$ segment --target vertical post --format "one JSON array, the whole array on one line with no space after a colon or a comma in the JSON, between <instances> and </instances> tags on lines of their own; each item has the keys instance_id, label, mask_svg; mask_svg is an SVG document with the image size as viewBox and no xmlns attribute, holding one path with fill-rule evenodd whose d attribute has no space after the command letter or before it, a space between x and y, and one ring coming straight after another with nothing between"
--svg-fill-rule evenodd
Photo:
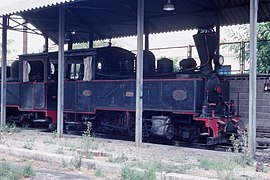
<instances>
[{"instance_id":1,"label":"vertical post","mask_svg":"<svg viewBox=\"0 0 270 180\"><path fill-rule=\"evenodd\" d=\"M89 38L88 36L89 45L89 49L93 48L93 32L89 32Z\"/></svg>"},{"instance_id":2,"label":"vertical post","mask_svg":"<svg viewBox=\"0 0 270 180\"><path fill-rule=\"evenodd\" d=\"M192 46L190 45L188 45L187 53L187 57L190 58L192 58Z\"/></svg>"},{"instance_id":3,"label":"vertical post","mask_svg":"<svg viewBox=\"0 0 270 180\"><path fill-rule=\"evenodd\" d=\"M137 20L137 54L136 73L136 122L135 139L136 147L141 146L142 142L142 122L143 102L143 40L144 20L144 0L138 0Z\"/></svg>"},{"instance_id":4,"label":"vertical post","mask_svg":"<svg viewBox=\"0 0 270 180\"><path fill-rule=\"evenodd\" d=\"M63 135L63 116L64 98L64 67L65 63L64 62L64 42L65 32L64 28L65 22L65 7L63 6L59 6L59 32L58 43L59 47L58 58L58 86L57 113L57 134L58 138L61 138Z\"/></svg>"},{"instance_id":5,"label":"vertical post","mask_svg":"<svg viewBox=\"0 0 270 180\"><path fill-rule=\"evenodd\" d=\"M216 28L217 40L217 44L216 55L219 56L220 54L220 28L219 19L218 17Z\"/></svg>"},{"instance_id":6,"label":"vertical post","mask_svg":"<svg viewBox=\"0 0 270 180\"><path fill-rule=\"evenodd\" d=\"M48 46L49 42L48 43L49 40L47 35L44 36L45 41L44 48L44 52L48 52L49 46L48 48L49 44Z\"/></svg>"},{"instance_id":7,"label":"vertical post","mask_svg":"<svg viewBox=\"0 0 270 180\"><path fill-rule=\"evenodd\" d=\"M256 152L256 80L257 72L256 74L257 64L257 58L256 54L257 44L257 27L256 29L257 23L257 16L258 4L258 0L251 0L250 3L250 62L249 83L249 118L248 139L248 149L251 157L254 157Z\"/></svg>"},{"instance_id":8,"label":"vertical post","mask_svg":"<svg viewBox=\"0 0 270 180\"><path fill-rule=\"evenodd\" d=\"M24 23L23 32L23 54L27 54L28 50L28 41L27 26L27 22L25 19Z\"/></svg>"},{"instance_id":9,"label":"vertical post","mask_svg":"<svg viewBox=\"0 0 270 180\"><path fill-rule=\"evenodd\" d=\"M241 41L240 46L241 46L240 49L240 59L241 57L240 62L240 73L243 74L245 70L245 42L243 41Z\"/></svg>"},{"instance_id":10,"label":"vertical post","mask_svg":"<svg viewBox=\"0 0 270 180\"><path fill-rule=\"evenodd\" d=\"M3 16L3 20L2 27L3 25L2 34L2 57L1 68L2 66L1 73L1 127L4 127L6 124L6 75L7 57L7 16Z\"/></svg>"},{"instance_id":11,"label":"vertical post","mask_svg":"<svg viewBox=\"0 0 270 180\"><path fill-rule=\"evenodd\" d=\"M145 25L145 31L144 29L145 39L145 50L149 50L149 36L148 25Z\"/></svg>"},{"instance_id":12,"label":"vertical post","mask_svg":"<svg viewBox=\"0 0 270 180\"><path fill-rule=\"evenodd\" d=\"M149 50L149 34L147 33L145 33L145 50Z\"/></svg>"}]
</instances>

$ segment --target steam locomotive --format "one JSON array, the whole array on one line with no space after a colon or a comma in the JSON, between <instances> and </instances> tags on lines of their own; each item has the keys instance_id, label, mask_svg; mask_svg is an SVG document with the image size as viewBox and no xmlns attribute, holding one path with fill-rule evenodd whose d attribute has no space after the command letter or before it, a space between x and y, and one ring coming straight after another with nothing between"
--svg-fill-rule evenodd
<instances>
[{"instance_id":1,"label":"steam locomotive","mask_svg":"<svg viewBox=\"0 0 270 180\"><path fill-rule=\"evenodd\" d=\"M202 137L206 137L208 145L227 142L230 134L236 132L238 125L239 118L235 109L233 101L229 101L228 96L229 84L220 77L217 70L221 65L222 57L218 57L214 54L217 47L217 37L214 31L204 32L193 35L201 63L198 67L196 61L190 57L180 62L181 70L174 73L172 60L165 58L157 61L157 69L155 65L156 61L154 54L149 51L144 51L143 114L143 136L156 136L171 139L180 139L185 141L196 142ZM135 131L135 95L136 91L135 70L136 55L129 51L118 47L104 47L80 50L72 50L65 52L64 114L64 124L65 130L80 131L86 128L86 123L91 122L93 130L114 133L123 133L134 137ZM41 124L52 129L56 129L57 119L57 86L58 52L49 52L45 53L20 55L18 60L11 65L10 76L7 81L7 121L18 123ZM213 71L212 60L216 68Z\"/></svg>"}]
</instances>

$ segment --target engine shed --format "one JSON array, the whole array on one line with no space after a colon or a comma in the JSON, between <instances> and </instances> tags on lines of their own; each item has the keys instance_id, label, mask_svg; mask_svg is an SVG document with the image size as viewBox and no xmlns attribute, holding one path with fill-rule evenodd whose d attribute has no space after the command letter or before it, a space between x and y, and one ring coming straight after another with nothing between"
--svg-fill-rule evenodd
<instances>
[{"instance_id":1,"label":"engine shed","mask_svg":"<svg viewBox=\"0 0 270 180\"><path fill-rule=\"evenodd\" d=\"M6 92L5 85L6 48L8 21L13 14L19 15L38 28L46 38L50 38L59 45L58 62L58 76L59 80L58 89L58 119L63 119L64 77L63 63L64 61L64 40L65 34L69 35L76 30L76 36L72 36L70 43L83 42L89 41L89 48L94 40L135 35L137 34L138 39L137 44L138 72L136 85L137 89L136 108L138 113L136 123L140 124L142 109L142 77L143 67L141 70L143 55L143 34L145 34L145 49L147 50L149 46L149 41L148 37L149 33L156 33L197 28L201 28L216 27L217 34L219 31L219 26L251 22L252 27L255 27L255 22L257 22L257 9L258 11L258 22L269 21L270 15L269 11L270 7L270 2L266 1L226 1L222 0L218 1L172 1L174 7L167 11L165 5L171 5L164 1L120 1L116 0L112 1L94 1L72 0L68 1L58 0L60 1L52 0L51 2L43 1L21 1L17 4L5 5L1 9L0 13L3 18L2 53L2 86L1 93L2 97L1 102L1 125L5 124L5 108L6 101L5 96ZM33 71L29 76L29 82L34 81L39 78L42 78L36 81L45 81L45 77L31 77L37 74ZM250 84L254 84L255 87L250 87L251 93L256 91L256 84L251 81ZM250 109L251 119L257 119L254 115L254 110ZM61 120L59 126L59 136L61 136ZM250 79L256 77L256 73L253 72ZM250 107L254 107L254 100L250 102ZM255 33L256 29L251 29L251 34ZM74 73L70 78L78 77ZM255 48L250 50L255 54ZM252 65L256 67L256 55L255 58L255 64ZM140 127L137 132L142 132ZM44 69L44 73L50 70ZM78 62L75 57L74 62ZM32 64L32 66L41 66ZM137 141L140 142L139 136ZM24 82L24 77L21 77Z\"/></svg>"}]
</instances>

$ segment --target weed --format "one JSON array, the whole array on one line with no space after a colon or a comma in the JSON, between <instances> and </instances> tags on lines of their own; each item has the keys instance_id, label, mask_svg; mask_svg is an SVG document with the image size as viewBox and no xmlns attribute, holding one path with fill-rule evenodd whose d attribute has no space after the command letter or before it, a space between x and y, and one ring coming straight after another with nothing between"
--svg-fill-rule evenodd
<instances>
[{"instance_id":1,"label":"weed","mask_svg":"<svg viewBox=\"0 0 270 180\"><path fill-rule=\"evenodd\" d=\"M45 138L47 139L43 140L43 143L46 144L54 144L54 141L50 138Z\"/></svg>"},{"instance_id":2,"label":"weed","mask_svg":"<svg viewBox=\"0 0 270 180\"><path fill-rule=\"evenodd\" d=\"M86 158L91 159L92 159L92 152L89 150L97 150L99 146L97 142L95 142L95 139L91 136L91 132L92 128L91 122L88 122L87 125L87 129L82 136L82 146L81 144L82 149L82 153Z\"/></svg>"},{"instance_id":3,"label":"weed","mask_svg":"<svg viewBox=\"0 0 270 180\"><path fill-rule=\"evenodd\" d=\"M52 137L55 138L57 137L57 130L54 130L52 133Z\"/></svg>"},{"instance_id":4,"label":"weed","mask_svg":"<svg viewBox=\"0 0 270 180\"><path fill-rule=\"evenodd\" d=\"M30 150L34 149L35 146L33 140L28 139L23 145L22 148L24 148Z\"/></svg>"},{"instance_id":5,"label":"weed","mask_svg":"<svg viewBox=\"0 0 270 180\"><path fill-rule=\"evenodd\" d=\"M109 156L109 159L106 161L113 163L122 163L127 161L129 159L124 155L123 151L120 156L114 157L113 156Z\"/></svg>"},{"instance_id":6,"label":"weed","mask_svg":"<svg viewBox=\"0 0 270 180\"><path fill-rule=\"evenodd\" d=\"M236 165L234 162L230 161L222 161L211 159L212 160L206 159L202 159L199 164L199 168L206 170L215 170L217 173L218 179L225 180L234 179L236 178L234 173L233 172L234 169Z\"/></svg>"},{"instance_id":7,"label":"weed","mask_svg":"<svg viewBox=\"0 0 270 180\"><path fill-rule=\"evenodd\" d=\"M71 163L75 169L80 169L82 164L82 157L80 154L79 156L75 156L71 161Z\"/></svg>"},{"instance_id":8,"label":"weed","mask_svg":"<svg viewBox=\"0 0 270 180\"><path fill-rule=\"evenodd\" d=\"M62 159L61 162L61 167L65 168L69 166L68 165L65 160Z\"/></svg>"},{"instance_id":9,"label":"weed","mask_svg":"<svg viewBox=\"0 0 270 180\"><path fill-rule=\"evenodd\" d=\"M212 159L201 159L199 162L199 168L206 170L215 170L220 171L227 170L232 171L234 169L235 165L233 162L229 161L223 161Z\"/></svg>"},{"instance_id":10,"label":"weed","mask_svg":"<svg viewBox=\"0 0 270 180\"><path fill-rule=\"evenodd\" d=\"M34 176L36 174L33 171L32 167L30 165L28 166L12 166L9 164L5 162L4 163L0 163L0 179L20 179Z\"/></svg>"},{"instance_id":11,"label":"weed","mask_svg":"<svg viewBox=\"0 0 270 180\"><path fill-rule=\"evenodd\" d=\"M141 173L136 172L129 167L128 166L124 166L121 170L121 175L122 179L127 180L143 180L147 178L144 178L145 175ZM157 178L155 177L153 178L151 179L153 179Z\"/></svg>"},{"instance_id":12,"label":"weed","mask_svg":"<svg viewBox=\"0 0 270 180\"><path fill-rule=\"evenodd\" d=\"M100 177L104 177L104 175L100 169L97 169L95 172L95 176Z\"/></svg>"},{"instance_id":13,"label":"weed","mask_svg":"<svg viewBox=\"0 0 270 180\"><path fill-rule=\"evenodd\" d=\"M87 137L91 137L92 125L92 123L91 122L87 122L86 126L87 124L87 130L83 132L85 133L83 135Z\"/></svg>"},{"instance_id":14,"label":"weed","mask_svg":"<svg viewBox=\"0 0 270 180\"><path fill-rule=\"evenodd\" d=\"M64 154L64 152L63 147L60 147L56 149L56 153L59 154Z\"/></svg>"},{"instance_id":15,"label":"weed","mask_svg":"<svg viewBox=\"0 0 270 180\"><path fill-rule=\"evenodd\" d=\"M239 155L235 160L237 163L245 167L247 165L252 165L254 161L250 155L248 147L248 135L246 131L247 130L238 130L238 137L235 137L234 133L230 138L230 142L231 141L234 148L234 152L237 153L239 153L240 157Z\"/></svg>"},{"instance_id":16,"label":"weed","mask_svg":"<svg viewBox=\"0 0 270 180\"><path fill-rule=\"evenodd\" d=\"M17 133L21 132L21 129L16 127L15 123L10 123L8 124L4 127L0 127L0 132Z\"/></svg>"}]
</instances>

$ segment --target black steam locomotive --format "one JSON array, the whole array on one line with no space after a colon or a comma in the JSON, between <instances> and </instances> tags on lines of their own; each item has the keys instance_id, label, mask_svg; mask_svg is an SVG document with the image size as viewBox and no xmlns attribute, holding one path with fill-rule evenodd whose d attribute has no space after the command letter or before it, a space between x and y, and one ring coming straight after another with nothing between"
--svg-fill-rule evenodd
<instances>
[{"instance_id":1,"label":"black steam locomotive","mask_svg":"<svg viewBox=\"0 0 270 180\"><path fill-rule=\"evenodd\" d=\"M193 58L184 59L179 63L182 69L178 72L173 72L173 63L170 59L164 58L157 61L157 69L155 66L156 60L152 52L144 51L143 113L143 136L158 136L170 139L181 139L186 141L197 142L201 136L207 137L207 144L215 144L228 141L228 135L236 131L239 119L234 108L233 101L228 101L227 93L229 84L222 81L217 72L222 58L213 56L217 45L217 38L215 32L200 32L193 37L200 57L201 64L198 68ZM135 66L136 56L131 52L116 46L83 50L72 50L65 52L64 117L65 130L82 130L86 128L86 123L91 121L93 130L115 133L125 133L131 136L135 134L135 93L136 88L135 81ZM52 129L56 128L57 120L57 85L58 53L53 51L48 53L19 55L19 60L14 62L11 67L11 75L8 79L7 86L7 120L16 123L40 124L47 125ZM215 65L215 71L212 67L213 60Z\"/></svg>"}]
</instances>

